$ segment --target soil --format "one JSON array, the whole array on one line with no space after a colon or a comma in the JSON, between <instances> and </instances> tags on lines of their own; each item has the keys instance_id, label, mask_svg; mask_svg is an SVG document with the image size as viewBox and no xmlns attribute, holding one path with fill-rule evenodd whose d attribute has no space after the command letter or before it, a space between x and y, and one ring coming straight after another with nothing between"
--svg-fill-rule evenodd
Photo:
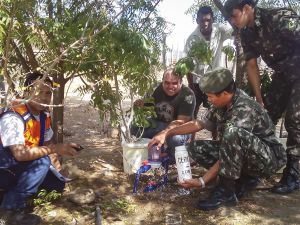
<instances>
[{"instance_id":1,"label":"soil","mask_svg":"<svg viewBox=\"0 0 300 225\"><path fill-rule=\"evenodd\" d=\"M75 94L66 100L65 114L64 137L64 142L75 142L81 144L84 148L76 158L63 158L64 167L68 169L71 177L76 179L67 184L65 192L62 198L50 204L36 207L34 212L41 216L44 224L51 224L55 225L64 224L95 224L95 216L96 206L99 206L102 224L125 224L208 224L300 224L300 215L299 211L300 201L300 190L285 196L271 194L268 189L280 178L280 173L268 180L263 180L255 190L245 197L234 207L225 207L212 211L204 212L195 208L198 199L204 199L212 188L213 184L202 190L194 189L187 195L179 195L180 189L176 183L176 169L173 165L170 169L169 176L171 180L164 189L144 194L141 187L136 195L132 194L134 177L123 173L122 156L122 149L118 138L111 138L107 133L103 133L103 127L100 123L97 111L90 106L87 98L82 99ZM70 195L76 188L93 190L96 196L94 202L87 204L75 204L69 200ZM192 171L195 176L204 175L205 169L194 165ZM146 183L149 176L143 174L140 187ZM200 132L196 138L208 137L208 132Z\"/></svg>"}]
</instances>

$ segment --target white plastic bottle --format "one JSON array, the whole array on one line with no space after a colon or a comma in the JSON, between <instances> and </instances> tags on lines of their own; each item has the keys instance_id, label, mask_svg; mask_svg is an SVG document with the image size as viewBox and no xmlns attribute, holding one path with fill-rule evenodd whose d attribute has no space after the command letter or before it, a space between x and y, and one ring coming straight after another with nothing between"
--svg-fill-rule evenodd
<instances>
[{"instance_id":1,"label":"white plastic bottle","mask_svg":"<svg viewBox=\"0 0 300 225\"><path fill-rule=\"evenodd\" d=\"M191 179L192 177L191 169L188 152L186 148L186 146L182 145L184 146L179 146L175 147L175 157L177 169L178 175L178 179L181 183L182 182L187 179Z\"/></svg>"}]
</instances>

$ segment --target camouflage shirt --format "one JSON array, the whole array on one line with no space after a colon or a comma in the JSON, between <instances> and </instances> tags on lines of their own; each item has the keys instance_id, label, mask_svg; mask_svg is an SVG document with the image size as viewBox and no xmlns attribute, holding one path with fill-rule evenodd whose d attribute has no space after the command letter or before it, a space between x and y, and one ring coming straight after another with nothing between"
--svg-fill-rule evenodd
<instances>
[{"instance_id":1,"label":"camouflage shirt","mask_svg":"<svg viewBox=\"0 0 300 225\"><path fill-rule=\"evenodd\" d=\"M283 8L281 9L263 9L257 7L255 10L255 16L254 27L247 27L241 30L241 39L246 61L252 58L256 58L261 56L268 66L274 69L277 62L285 60L287 56L290 56L294 54L300 55L300 17L292 10Z\"/></svg>"},{"instance_id":2,"label":"camouflage shirt","mask_svg":"<svg viewBox=\"0 0 300 225\"><path fill-rule=\"evenodd\" d=\"M249 97L246 93L239 89L237 89L232 99L231 107L227 108L221 108L212 107L208 113L202 121L203 124L206 129L209 130L217 129L218 133L218 140L222 141L223 134L226 128L235 127L242 128L249 132L253 134L264 141L268 146L275 145L280 143L275 134L275 128L266 110L253 99Z\"/></svg>"}]
</instances>

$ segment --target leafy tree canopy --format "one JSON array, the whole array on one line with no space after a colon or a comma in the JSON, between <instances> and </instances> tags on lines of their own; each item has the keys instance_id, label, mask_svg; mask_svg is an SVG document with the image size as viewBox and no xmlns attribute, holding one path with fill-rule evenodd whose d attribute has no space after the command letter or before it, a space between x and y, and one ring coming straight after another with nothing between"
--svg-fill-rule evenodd
<instances>
[{"instance_id":1,"label":"leafy tree canopy","mask_svg":"<svg viewBox=\"0 0 300 225\"><path fill-rule=\"evenodd\" d=\"M60 84L59 94L54 95L54 104L62 104L64 96L64 87L67 81L76 76L80 76L85 84L80 90L84 91L93 90L93 103L104 111L109 110L112 118L117 119L116 103L124 96L119 89L116 93L116 85L123 84L135 94L142 95L150 86L154 79L153 74L154 67L159 65L160 47L166 27L166 21L158 15L156 8L161 0L99 0L82 1L76 0L2 0L0 4L0 49L2 73L11 88L19 86L25 74L31 71L40 70L53 77L56 82Z\"/></svg>"}]
</instances>

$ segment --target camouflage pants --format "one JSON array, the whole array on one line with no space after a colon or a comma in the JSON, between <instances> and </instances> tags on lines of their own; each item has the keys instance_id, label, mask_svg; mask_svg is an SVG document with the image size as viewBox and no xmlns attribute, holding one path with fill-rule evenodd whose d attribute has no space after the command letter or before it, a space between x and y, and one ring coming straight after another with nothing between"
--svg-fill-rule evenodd
<instances>
[{"instance_id":1,"label":"camouflage pants","mask_svg":"<svg viewBox=\"0 0 300 225\"><path fill-rule=\"evenodd\" d=\"M272 149L257 137L251 133L241 128L232 127L225 130L222 142L207 140L199 140L191 143L188 149L191 156L194 160L202 166L208 169L218 160L220 160L220 166L219 175L232 179L238 179L241 174L247 174L256 177L268 177L273 174L283 166L286 162L286 157L284 148L280 145L278 150L282 155L278 158L275 154L273 148Z\"/></svg>"},{"instance_id":2,"label":"camouflage pants","mask_svg":"<svg viewBox=\"0 0 300 225\"><path fill-rule=\"evenodd\" d=\"M274 123L275 125L281 117L285 111L285 127L288 133L287 144L287 154L295 155L300 157L300 70L299 68L300 56L292 56L291 59L286 60L285 65L278 64L276 72L273 74L270 88L265 100L265 107Z\"/></svg>"}]
</instances>

